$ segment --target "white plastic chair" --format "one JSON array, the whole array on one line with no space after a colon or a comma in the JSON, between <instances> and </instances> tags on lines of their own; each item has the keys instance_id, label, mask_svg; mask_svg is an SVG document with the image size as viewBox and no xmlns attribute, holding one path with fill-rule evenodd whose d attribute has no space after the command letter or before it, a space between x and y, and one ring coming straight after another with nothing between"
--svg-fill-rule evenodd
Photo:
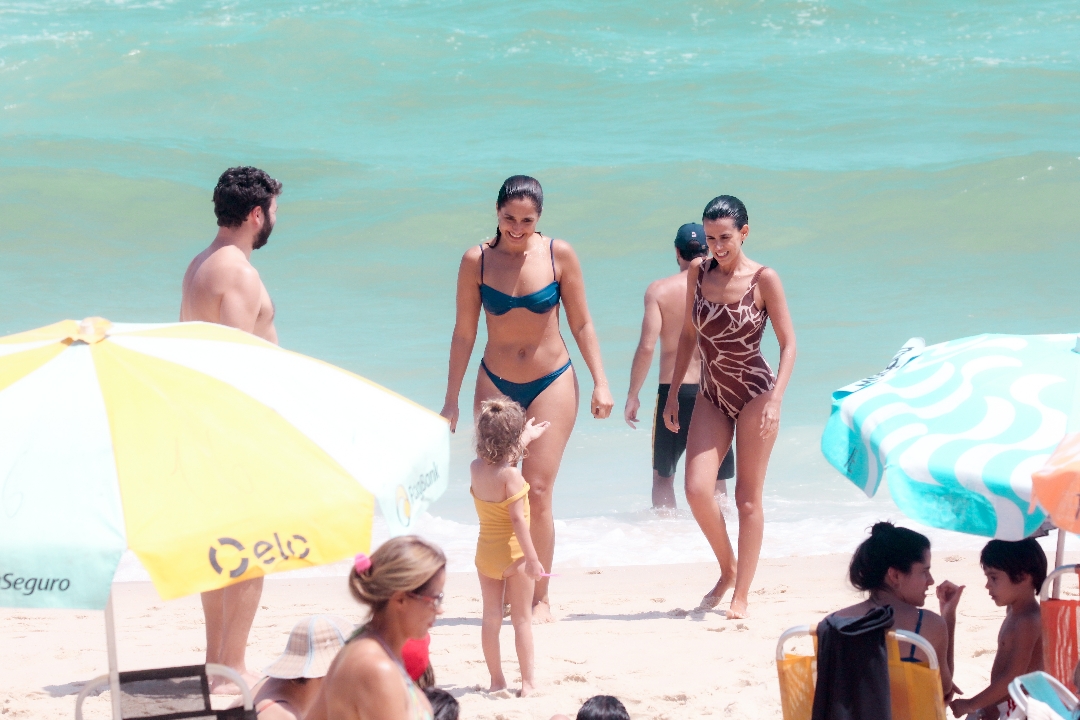
<instances>
[{"instance_id":1,"label":"white plastic chair","mask_svg":"<svg viewBox=\"0 0 1080 720\"><path fill-rule=\"evenodd\" d=\"M1080 703L1075 695L1064 685L1051 675L1040 671L1019 676L1012 681L1008 688L1010 696L1019 708L1027 716L1031 699L1035 699L1048 706L1050 710L1066 720L1071 720L1077 717Z\"/></svg>"}]
</instances>

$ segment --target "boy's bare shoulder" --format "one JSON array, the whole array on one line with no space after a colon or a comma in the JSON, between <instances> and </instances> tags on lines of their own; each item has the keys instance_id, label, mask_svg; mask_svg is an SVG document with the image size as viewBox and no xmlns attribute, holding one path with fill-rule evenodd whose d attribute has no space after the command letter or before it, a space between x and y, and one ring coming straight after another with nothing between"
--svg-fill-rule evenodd
<instances>
[{"instance_id":1,"label":"boy's bare shoulder","mask_svg":"<svg viewBox=\"0 0 1080 720\"><path fill-rule=\"evenodd\" d=\"M1014 610L1008 614L1003 624L1003 628L1008 625L1018 630L1025 631L1036 631L1040 633L1042 629L1041 614L1041 608L1037 602L1025 607Z\"/></svg>"}]
</instances>

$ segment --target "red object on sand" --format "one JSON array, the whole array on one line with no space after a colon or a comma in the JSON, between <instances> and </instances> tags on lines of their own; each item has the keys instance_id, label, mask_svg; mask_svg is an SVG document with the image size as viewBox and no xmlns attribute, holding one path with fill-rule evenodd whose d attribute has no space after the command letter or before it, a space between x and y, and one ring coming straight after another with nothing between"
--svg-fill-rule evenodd
<instances>
[{"instance_id":1,"label":"red object on sand","mask_svg":"<svg viewBox=\"0 0 1080 720\"><path fill-rule=\"evenodd\" d=\"M430 664L429 654L430 634L419 640L410 638L404 644L402 648L402 658L406 671L414 682L418 680Z\"/></svg>"}]
</instances>

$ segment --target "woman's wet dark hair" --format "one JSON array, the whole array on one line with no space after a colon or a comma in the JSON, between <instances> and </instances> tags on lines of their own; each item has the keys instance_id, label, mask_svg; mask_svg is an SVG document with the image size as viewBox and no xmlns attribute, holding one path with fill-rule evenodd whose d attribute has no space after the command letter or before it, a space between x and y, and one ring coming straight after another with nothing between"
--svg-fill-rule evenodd
<instances>
[{"instance_id":1,"label":"woman's wet dark hair","mask_svg":"<svg viewBox=\"0 0 1080 720\"><path fill-rule=\"evenodd\" d=\"M543 191L539 182L534 177L523 175L515 175L506 179L500 189L497 199L496 206L500 209L512 200L527 199L531 200L535 206L538 214L542 213L543 207ZM497 228L494 240L490 243L490 247L495 247L501 239L501 231Z\"/></svg>"},{"instance_id":2,"label":"woman's wet dark hair","mask_svg":"<svg viewBox=\"0 0 1080 720\"><path fill-rule=\"evenodd\" d=\"M889 522L878 522L872 527L870 537L861 543L854 553L849 568L849 580L855 588L864 591L878 590L885 587L885 578L890 568L895 568L904 574L909 573L913 564L924 560L926 553L930 548L930 542L927 537L910 529L896 526Z\"/></svg>"},{"instance_id":3,"label":"woman's wet dark hair","mask_svg":"<svg viewBox=\"0 0 1080 720\"><path fill-rule=\"evenodd\" d=\"M715 221L724 218L731 218L736 229L740 230L748 224L748 215L745 205L736 197L729 195L722 195L715 198L708 203L703 213L703 221L708 220Z\"/></svg>"}]
</instances>

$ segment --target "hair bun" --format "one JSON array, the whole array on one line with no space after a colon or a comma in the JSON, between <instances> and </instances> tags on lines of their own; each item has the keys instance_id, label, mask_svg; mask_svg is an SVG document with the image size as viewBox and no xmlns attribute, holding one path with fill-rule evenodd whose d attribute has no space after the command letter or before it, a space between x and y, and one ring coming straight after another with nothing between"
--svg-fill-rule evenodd
<instances>
[{"instance_id":1,"label":"hair bun","mask_svg":"<svg viewBox=\"0 0 1080 720\"><path fill-rule=\"evenodd\" d=\"M892 523L887 521L879 521L872 526L871 533L871 538L878 538L882 537L896 529Z\"/></svg>"}]
</instances>

